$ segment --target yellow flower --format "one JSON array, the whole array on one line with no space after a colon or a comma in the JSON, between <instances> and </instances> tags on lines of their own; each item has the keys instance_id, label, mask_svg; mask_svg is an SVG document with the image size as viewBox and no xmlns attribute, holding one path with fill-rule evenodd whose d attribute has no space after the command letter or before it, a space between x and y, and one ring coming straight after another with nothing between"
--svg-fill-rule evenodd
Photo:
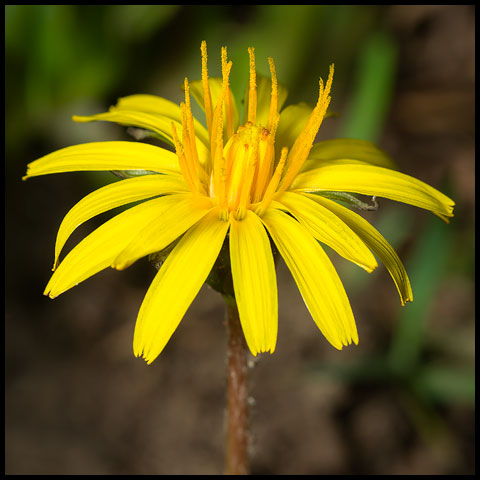
<instances>
[{"instance_id":1,"label":"yellow flower","mask_svg":"<svg viewBox=\"0 0 480 480\"><path fill-rule=\"evenodd\" d=\"M124 269L140 258L171 246L171 250L148 290L139 312L134 335L134 353L150 363L160 354L209 274L227 238L235 296L246 341L252 353L275 351L278 317L276 276L271 239L289 268L316 324L331 344L338 349L359 340L347 294L332 264L319 243L323 243L370 273L377 267L375 255L385 264L397 287L402 304L413 299L407 274L398 256L379 232L360 216L333 200L337 194L343 199L353 198L352 193L385 197L429 210L446 221L453 215L453 201L425 183L394 170L390 158L371 143L359 140L339 139L313 143L329 106L333 74L333 64L325 83L320 79L318 102L313 109L301 104L283 108L287 92L277 81L274 61L269 57L271 80L256 74L254 48L249 48L249 84L245 99L245 118L240 126L237 103L229 87L230 63L224 47L221 54L222 78L208 78L206 45L202 42L202 79L191 84L185 79L185 102L178 106L165 99L149 95L135 95L123 98L107 112L87 117L73 117L77 121L105 120L143 129L171 144L176 152L145 143L117 141L90 143L65 148L45 156L29 164L26 178L51 173L92 170L125 171L130 177L101 188L86 196L69 211L60 226L55 247L54 272L44 293L53 298L107 267ZM76 227L96 215L122 205L143 201L117 215L96 229L68 253L59 265L58 260L63 246ZM198 101L206 116L206 128L192 116L191 95Z\"/></svg>"}]
</instances>

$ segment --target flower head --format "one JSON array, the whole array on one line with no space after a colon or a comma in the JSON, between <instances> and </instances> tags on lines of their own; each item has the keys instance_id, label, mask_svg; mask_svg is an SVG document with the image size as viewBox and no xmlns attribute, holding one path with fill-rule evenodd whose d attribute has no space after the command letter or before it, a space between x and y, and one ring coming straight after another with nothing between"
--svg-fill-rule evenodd
<instances>
[{"instance_id":1,"label":"flower head","mask_svg":"<svg viewBox=\"0 0 480 480\"><path fill-rule=\"evenodd\" d=\"M45 156L29 164L26 177L70 171L95 170L120 171L125 178L92 192L74 206L61 223L55 246L54 272L44 293L53 298L107 267L124 269L140 258L168 248L168 254L148 290L139 312L134 335L134 353L151 363L161 352L212 269L224 243L228 245L234 292L246 341L252 353L275 351L278 316L276 279L272 240L291 272L314 321L331 344L338 349L359 340L347 294L320 241L370 273L378 266L374 254L385 264L397 287L402 305L412 300L411 286L401 260L382 235L361 216L334 200L358 202L352 194L362 194L389 198L429 210L447 222L453 214L453 201L425 183L396 171L388 155L369 142L349 139L337 139L315 143L315 138L329 107L334 68L332 64L326 83L320 79L318 101L312 109L305 104L283 107L287 92L277 81L274 61L269 57L270 79L256 74L254 48L249 48L249 82L245 100L244 120L240 123L239 106L228 84L232 63L228 61L226 47L221 52L222 78L208 78L206 42L201 44L202 62L202 79L194 82L184 81L185 101L179 106L162 98L149 95L134 95L123 98L107 112L86 117L73 117L78 122L101 120L139 128L172 145L173 151L146 143L117 141L90 143L65 148ZM99 214L119 206L142 201L112 218L95 230L70 251L59 264L59 256L68 238L78 225ZM191 95L205 111L206 127L192 116Z\"/></svg>"}]
</instances>

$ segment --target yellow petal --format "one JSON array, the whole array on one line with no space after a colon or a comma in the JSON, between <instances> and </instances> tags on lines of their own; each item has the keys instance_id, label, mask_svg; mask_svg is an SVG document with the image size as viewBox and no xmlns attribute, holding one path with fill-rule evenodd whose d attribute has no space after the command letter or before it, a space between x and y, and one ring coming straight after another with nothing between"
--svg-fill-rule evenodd
<instances>
[{"instance_id":1,"label":"yellow petal","mask_svg":"<svg viewBox=\"0 0 480 480\"><path fill-rule=\"evenodd\" d=\"M134 352L136 356L142 355L148 363L152 362L161 352L180 322L207 277L217 258L225 238L229 224L219 220L219 212L216 208L190 229L182 238L172 251L158 272L148 290L140 310L135 328L134 341Z\"/></svg>"},{"instance_id":2,"label":"yellow petal","mask_svg":"<svg viewBox=\"0 0 480 480\"><path fill-rule=\"evenodd\" d=\"M336 166L327 166L301 173L293 180L290 190L305 192L333 191L348 192L384 197L429 210L448 222L448 217L452 217L454 202L436 189L417 179L399 172L375 166L365 165L338 165Z\"/></svg>"},{"instance_id":3,"label":"yellow petal","mask_svg":"<svg viewBox=\"0 0 480 480\"><path fill-rule=\"evenodd\" d=\"M391 169L397 169L393 159L384 151L371 142L365 140L346 138L338 138L318 142L313 145L308 158L300 171L309 170L327 165L332 165L358 163L363 163Z\"/></svg>"},{"instance_id":4,"label":"yellow petal","mask_svg":"<svg viewBox=\"0 0 480 480\"><path fill-rule=\"evenodd\" d=\"M178 200L157 219L141 229L137 229L137 233L124 249L118 255L111 265L116 269L123 270L140 258L149 254L160 251L164 249L204 216L208 213L212 206L212 202L210 198L206 197L197 197L191 194L180 194L175 196Z\"/></svg>"},{"instance_id":5,"label":"yellow petal","mask_svg":"<svg viewBox=\"0 0 480 480\"><path fill-rule=\"evenodd\" d=\"M173 146L174 144L172 134L172 129L171 124L174 123L177 130L181 130L181 124L172 119L145 112L120 109L112 107L109 112L102 113L89 116L74 116L73 119L78 122L103 121L112 122L127 126L132 126L152 131L156 133L165 141ZM206 137L201 135L202 132L198 132L196 138L197 150L200 158L206 158L208 155L209 141L208 136Z\"/></svg>"},{"instance_id":6,"label":"yellow petal","mask_svg":"<svg viewBox=\"0 0 480 480\"><path fill-rule=\"evenodd\" d=\"M177 156L173 153L157 146L141 143L118 141L110 142L96 142L67 147L56 151L32 162L27 167L27 174L23 179L41 175L77 171L143 170L161 173L180 173Z\"/></svg>"},{"instance_id":7,"label":"yellow petal","mask_svg":"<svg viewBox=\"0 0 480 480\"><path fill-rule=\"evenodd\" d=\"M409 279L403 264L395 251L382 235L367 221L359 215L331 200L325 198L319 195L305 194L307 197L330 210L349 226L368 246L378 257L386 267L392 277L400 295L401 305L413 301L412 291Z\"/></svg>"},{"instance_id":8,"label":"yellow petal","mask_svg":"<svg viewBox=\"0 0 480 480\"><path fill-rule=\"evenodd\" d=\"M262 219L279 251L291 272L301 293L306 305L318 327L333 346L338 349L353 342L358 344L358 336L355 323L348 298L341 282L330 260L314 237L299 222L282 211L270 208L265 214Z\"/></svg>"},{"instance_id":9,"label":"yellow petal","mask_svg":"<svg viewBox=\"0 0 480 480\"><path fill-rule=\"evenodd\" d=\"M57 263L60 252L71 234L78 226L99 214L122 205L145 199L149 197L181 192L185 193L189 191L185 182L180 175L145 175L140 177L136 177L116 182L101 188L86 196L71 209L64 218L60 226L57 236L55 248L55 255L54 268Z\"/></svg>"},{"instance_id":10,"label":"yellow petal","mask_svg":"<svg viewBox=\"0 0 480 480\"><path fill-rule=\"evenodd\" d=\"M136 94L120 98L114 108L116 110L120 110L135 111L153 114L169 118L169 119L176 120L180 123L181 121L181 114L179 105L175 104L174 102L158 96L145 94Z\"/></svg>"},{"instance_id":11,"label":"yellow petal","mask_svg":"<svg viewBox=\"0 0 480 480\"><path fill-rule=\"evenodd\" d=\"M229 240L230 255L234 289L242 327L248 346L254 356L259 352L269 351L273 353L276 343L278 323L278 306L275 267L269 238L259 217L251 211L248 211L243 220L239 221L232 219Z\"/></svg>"},{"instance_id":12,"label":"yellow petal","mask_svg":"<svg viewBox=\"0 0 480 480\"><path fill-rule=\"evenodd\" d=\"M372 253L365 244L350 227L328 209L304 196L293 192L286 192L276 200L281 203L294 215L301 224L303 224L316 239L326 244L332 248L345 258L349 260L363 268L368 272L372 272L378 265Z\"/></svg>"},{"instance_id":13,"label":"yellow petal","mask_svg":"<svg viewBox=\"0 0 480 480\"><path fill-rule=\"evenodd\" d=\"M180 106L164 98L154 95L140 94L136 94L125 97L119 99L115 107L115 110L125 110L143 112L160 116L181 123L181 111ZM194 118L194 124L195 132L199 137L208 138L208 133L203 125Z\"/></svg>"},{"instance_id":14,"label":"yellow petal","mask_svg":"<svg viewBox=\"0 0 480 480\"><path fill-rule=\"evenodd\" d=\"M280 152L283 147L287 147L290 149L302 131L309 117L313 110L313 107L303 102L287 106L281 113L275 141L275 147L277 154Z\"/></svg>"},{"instance_id":15,"label":"yellow petal","mask_svg":"<svg viewBox=\"0 0 480 480\"><path fill-rule=\"evenodd\" d=\"M116 256L120 253L143 227L161 216L164 211L172 207L179 200L175 194L146 201L123 212L108 221L95 230L74 247L63 260L52 276L45 290L44 294L54 298L79 283L111 265Z\"/></svg>"}]
</instances>

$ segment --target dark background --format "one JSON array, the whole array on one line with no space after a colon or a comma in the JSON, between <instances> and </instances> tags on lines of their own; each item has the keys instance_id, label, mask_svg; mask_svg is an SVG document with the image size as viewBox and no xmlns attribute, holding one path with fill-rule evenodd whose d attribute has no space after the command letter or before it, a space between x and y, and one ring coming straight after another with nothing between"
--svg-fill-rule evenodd
<instances>
[{"instance_id":1,"label":"dark background","mask_svg":"<svg viewBox=\"0 0 480 480\"><path fill-rule=\"evenodd\" d=\"M163 353L150 367L132 355L132 340L136 315L155 270L144 259L123 272L105 270L53 301L41 295L51 273L55 235L64 214L86 194L113 179L108 173L71 173L20 181L29 162L58 148L88 141L128 139L125 129L111 124L74 124L71 115L103 112L120 97L135 93L152 93L180 102L183 78L200 78L200 41L208 41L210 75L220 73L220 47L226 44L233 63L232 88L241 93L248 69L247 46L255 46L258 71L268 74L267 55L275 58L279 80L290 89L289 102L316 101L319 76L326 77L329 63L336 63L332 107L340 116L325 121L318 138L349 136L375 141L392 155L401 170L434 186L456 200L455 216L449 226L428 212L385 200L367 217L395 247L406 266L413 286L414 302L402 308L394 284L383 266L371 275L331 254L351 300L361 344L338 352L322 337L310 316L284 263L279 265L279 333L276 354L260 356L250 370L252 474L474 474L474 29L474 6L113 6L11 5L5 9L6 71L6 474L220 474L223 470L225 355L224 310L220 296L204 286ZM67 250L108 217L94 218L73 235Z\"/></svg>"}]
</instances>

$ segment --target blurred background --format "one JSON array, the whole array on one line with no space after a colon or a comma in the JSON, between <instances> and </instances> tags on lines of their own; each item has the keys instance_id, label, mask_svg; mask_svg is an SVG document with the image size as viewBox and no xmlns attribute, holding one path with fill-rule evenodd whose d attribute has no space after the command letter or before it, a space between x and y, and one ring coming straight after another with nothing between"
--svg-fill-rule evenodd
<instances>
[{"instance_id":1,"label":"blurred background","mask_svg":"<svg viewBox=\"0 0 480 480\"><path fill-rule=\"evenodd\" d=\"M130 139L124 128L109 123L74 124L71 115L103 112L120 97L136 93L156 94L180 103L183 78L200 78L200 41L208 41L210 75L220 74L220 46L226 45L233 64L232 89L242 94L248 67L247 46L255 46L258 71L268 74L267 56L274 56L279 80L289 88L288 103L317 100L319 76L327 77L329 63L336 63L331 109L340 114L325 121L318 138L351 137L374 141L391 154L402 171L435 186L456 201L455 216L448 226L427 211L380 199L380 210L365 215L395 247L409 272L415 301L402 308L393 282L382 265L371 275L330 253L347 290L358 325L360 344L338 352L324 339L310 317L284 263L279 263L279 335L275 354L260 356L250 369L251 415L251 470L255 474L474 474L474 16L474 6L283 6L9 5L5 7L6 114L5 123L6 223L6 474L222 474L224 459L225 332L223 303L218 294L204 286L161 356L150 367L132 355L132 339L137 312L155 271L145 259L123 272L104 271L53 301L41 295L51 273L55 236L63 216L81 197L114 179L109 173L71 173L21 180L28 162L62 147L93 141ZM73 235L67 250L110 216L95 217Z\"/></svg>"}]
</instances>

